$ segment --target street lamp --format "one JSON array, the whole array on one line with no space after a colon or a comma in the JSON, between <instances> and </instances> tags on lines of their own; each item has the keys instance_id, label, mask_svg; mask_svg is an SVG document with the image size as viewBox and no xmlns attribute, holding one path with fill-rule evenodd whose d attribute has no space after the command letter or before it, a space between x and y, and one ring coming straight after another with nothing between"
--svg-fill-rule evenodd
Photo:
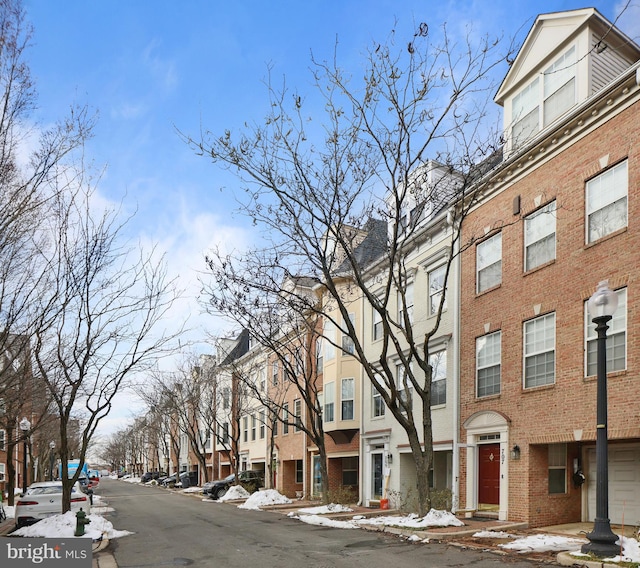
<instances>
[{"instance_id":1,"label":"street lamp","mask_svg":"<svg viewBox=\"0 0 640 568\"><path fill-rule=\"evenodd\" d=\"M54 464L55 454L54 450L56 445L54 440L49 443L50 455L50 481L53 481L53 476Z\"/></svg>"},{"instance_id":2,"label":"street lamp","mask_svg":"<svg viewBox=\"0 0 640 568\"><path fill-rule=\"evenodd\" d=\"M27 489L27 449L28 433L30 429L31 425L30 421L25 417L19 422L19 427L23 434L24 441L23 442L23 493L26 493Z\"/></svg>"},{"instance_id":3,"label":"street lamp","mask_svg":"<svg viewBox=\"0 0 640 568\"><path fill-rule=\"evenodd\" d=\"M593 322L596 326L597 338L597 410L596 433L596 514L593 531L586 535L590 542L582 546L582 552L600 557L609 557L616 556L621 549L615 544L619 537L611 531L608 507L608 450L607 415L606 338L608 324L616 310L618 302L617 294L608 288L608 281L599 282L596 291L588 302L588 310Z\"/></svg>"}]
</instances>

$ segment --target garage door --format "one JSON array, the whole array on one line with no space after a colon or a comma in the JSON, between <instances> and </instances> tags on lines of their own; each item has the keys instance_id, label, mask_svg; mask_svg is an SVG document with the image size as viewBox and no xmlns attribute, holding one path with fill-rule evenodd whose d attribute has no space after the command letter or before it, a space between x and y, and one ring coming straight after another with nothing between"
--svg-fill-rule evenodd
<instances>
[{"instance_id":1,"label":"garage door","mask_svg":"<svg viewBox=\"0 0 640 568\"><path fill-rule=\"evenodd\" d=\"M612 445L610 442L608 446L609 462L609 514L611 522L615 524L636 525L640 519L640 445L636 444L624 445ZM596 514L596 448L590 448L587 452L588 504L588 520L593 521Z\"/></svg>"}]
</instances>

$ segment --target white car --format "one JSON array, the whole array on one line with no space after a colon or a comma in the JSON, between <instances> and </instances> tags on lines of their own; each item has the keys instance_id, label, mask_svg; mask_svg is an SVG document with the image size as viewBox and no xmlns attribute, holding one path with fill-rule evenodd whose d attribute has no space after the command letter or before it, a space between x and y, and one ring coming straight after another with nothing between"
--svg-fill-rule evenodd
<instances>
[{"instance_id":1,"label":"white car","mask_svg":"<svg viewBox=\"0 0 640 568\"><path fill-rule=\"evenodd\" d=\"M28 525L48 517L62 513L62 481L50 481L34 483L28 487L26 493L16 501L14 514L17 528ZM71 497L71 511L75 513L82 508L89 515L90 503L89 497L80 489L80 485L77 481L72 488Z\"/></svg>"}]
</instances>

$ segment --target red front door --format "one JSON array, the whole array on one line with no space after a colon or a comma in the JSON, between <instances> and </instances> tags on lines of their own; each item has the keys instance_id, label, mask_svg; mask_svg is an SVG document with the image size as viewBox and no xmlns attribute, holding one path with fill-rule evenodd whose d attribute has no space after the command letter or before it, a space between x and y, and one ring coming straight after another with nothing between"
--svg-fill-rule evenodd
<instances>
[{"instance_id":1,"label":"red front door","mask_svg":"<svg viewBox=\"0 0 640 568\"><path fill-rule=\"evenodd\" d=\"M479 495L478 500L479 504L488 505L499 505L500 473L500 444L487 444L485 445L479 445Z\"/></svg>"}]
</instances>

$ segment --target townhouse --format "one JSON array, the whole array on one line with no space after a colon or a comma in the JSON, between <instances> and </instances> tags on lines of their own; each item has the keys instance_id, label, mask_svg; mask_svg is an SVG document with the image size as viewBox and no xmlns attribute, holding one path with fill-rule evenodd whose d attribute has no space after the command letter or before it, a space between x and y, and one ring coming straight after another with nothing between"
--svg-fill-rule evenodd
<instances>
[{"instance_id":1,"label":"townhouse","mask_svg":"<svg viewBox=\"0 0 640 568\"><path fill-rule=\"evenodd\" d=\"M593 8L539 15L494 98L503 108L505 144L496 164L475 185L477 202L463 221L460 242L473 244L461 251L452 249L452 225L448 208L426 208L416 199L407 203L398 224L414 227L405 245L406 288L387 309L408 312L416 337L432 328L440 299L445 298L442 319L429 345L432 378L433 468L430 474L430 488L446 498L444 505L471 515L487 515L537 526L593 520L595 512L596 368L594 328L585 305L600 280L607 280L619 299L618 309L610 325L608 342L610 510L611 522L635 523L640 517L640 414L633 382L640 362L637 314L640 302L636 289L640 263L638 218L640 93L640 48ZM299 282L317 294L326 316L317 342L313 331L291 338L292 352L304 351L304 380L314 379L325 435L330 491L349 491L367 506L378 506L383 498L395 497L395 504L410 507L417 476L407 438L352 354L351 337L339 333L345 322L321 285ZM298 363L254 345L243 357L275 406L254 403L240 419L240 469L272 470L268 484L289 496L320 496L320 452L295 425L313 420L296 389L286 389ZM370 305L350 287L349 271L338 269L334 278L368 361L376 361L380 353L379 319ZM371 221L357 237L353 252L366 269L370 291L385 268L382 253L372 245L387 228L386 221ZM423 164L433 184L446 179L455 187L457 175L434 161ZM230 471L229 454L220 453L219 476ZM451 267L446 291L443 284L443 269Z\"/></svg>"},{"instance_id":2,"label":"townhouse","mask_svg":"<svg viewBox=\"0 0 640 568\"><path fill-rule=\"evenodd\" d=\"M456 476L452 475L457 468L457 440L458 428L458 304L459 258L452 248L452 229L446 198L440 207L418 201L419 191L413 191L405 201L399 226L413 229L404 244L405 249L402 258L408 277L404 295L399 290L390 300L389 309L394 312L396 321L403 322L403 310L407 310L415 338L421 338L438 327L429 344L429 362L433 369L431 385L431 404L433 464L429 482L435 502L441 507L450 507L457 498ZM386 407L378 391L366 377L362 383L362 435L361 452L362 486L361 497L366 506L379 506L380 499L389 499L392 505L410 508L416 506L416 468L405 430L399 427L396 420ZM429 194L447 196L461 181L444 166L434 161L427 161L422 167L421 183L431 188ZM383 338L379 314L367 304L364 308L363 334L367 360L378 361ZM367 285L375 295L386 281L378 275L390 269L382 259L369 268ZM403 393L402 384L403 366L396 355L388 364L395 372L399 391ZM421 416L418 399L414 398L412 406L417 417ZM442 319L436 324L440 303L444 295ZM445 293L445 276L450 264L447 288ZM404 352L408 351L406 340L402 337Z\"/></svg>"},{"instance_id":3,"label":"townhouse","mask_svg":"<svg viewBox=\"0 0 640 568\"><path fill-rule=\"evenodd\" d=\"M460 337L461 502L467 510L482 510L501 519L528 522L531 527L595 519L596 368L595 331L585 305L600 281L606 280L619 298L618 308L610 325L607 349L609 412L609 512L612 523L636 523L640 516L640 418L636 384L640 360L638 340L640 205L640 48L593 8L539 15L494 98L504 109L504 160L478 185L483 199L464 221L463 241L476 243L461 256Z\"/></svg>"}]
</instances>

